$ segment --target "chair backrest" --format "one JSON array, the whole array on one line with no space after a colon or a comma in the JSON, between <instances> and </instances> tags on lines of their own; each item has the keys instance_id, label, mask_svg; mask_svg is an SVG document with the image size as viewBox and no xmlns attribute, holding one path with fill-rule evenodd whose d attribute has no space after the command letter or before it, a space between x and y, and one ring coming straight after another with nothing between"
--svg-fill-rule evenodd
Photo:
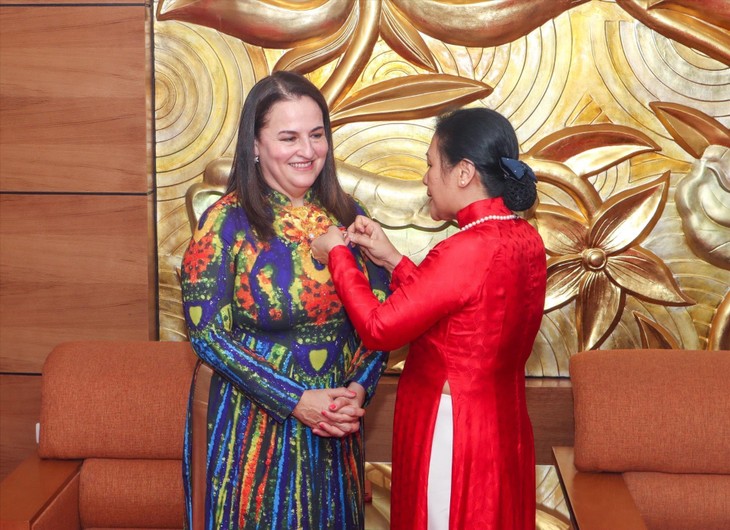
<instances>
[{"instance_id":1,"label":"chair backrest","mask_svg":"<svg viewBox=\"0 0 730 530\"><path fill-rule=\"evenodd\" d=\"M570 371L574 397L575 437L575 466L582 471L650 471L670 473L705 473L730 474L730 351L652 350L581 351L570 360Z\"/></svg>"},{"instance_id":2,"label":"chair backrest","mask_svg":"<svg viewBox=\"0 0 730 530\"><path fill-rule=\"evenodd\" d=\"M182 469L183 440L191 381L197 360L188 342L131 342L112 341L63 343L54 349L45 362L42 381L41 429L39 453L42 458L83 459L78 488L79 517L83 528L182 528L184 511Z\"/></svg>"},{"instance_id":3,"label":"chair backrest","mask_svg":"<svg viewBox=\"0 0 730 530\"><path fill-rule=\"evenodd\" d=\"M188 342L101 341L97 342L72 342L59 345L49 355L43 367L40 441L39 454L45 458L83 459L91 457L181 459L184 429L190 385L196 359Z\"/></svg>"}]
</instances>

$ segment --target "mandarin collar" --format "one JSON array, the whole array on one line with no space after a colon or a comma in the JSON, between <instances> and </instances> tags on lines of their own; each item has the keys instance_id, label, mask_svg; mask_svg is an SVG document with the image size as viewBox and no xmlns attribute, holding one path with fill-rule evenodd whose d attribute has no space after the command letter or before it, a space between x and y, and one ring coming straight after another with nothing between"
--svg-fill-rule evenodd
<instances>
[{"instance_id":1,"label":"mandarin collar","mask_svg":"<svg viewBox=\"0 0 730 530\"><path fill-rule=\"evenodd\" d=\"M462 227L469 223L488 215L511 215L513 212L507 208L503 201L502 197L489 198L476 201L468 205L459 211L456 216L456 220L459 226Z\"/></svg>"},{"instance_id":2,"label":"mandarin collar","mask_svg":"<svg viewBox=\"0 0 730 530\"><path fill-rule=\"evenodd\" d=\"M284 194L270 187L267 192L267 196L272 206L277 207L292 207L291 199ZM314 192L310 187L305 194L303 199L305 204L314 202Z\"/></svg>"}]
</instances>

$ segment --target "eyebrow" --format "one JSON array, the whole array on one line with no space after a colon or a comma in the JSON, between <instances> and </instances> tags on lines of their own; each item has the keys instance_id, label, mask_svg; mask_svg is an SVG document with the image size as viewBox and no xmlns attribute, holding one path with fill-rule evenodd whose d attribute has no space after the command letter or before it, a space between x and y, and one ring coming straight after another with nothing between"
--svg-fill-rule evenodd
<instances>
[{"instance_id":1,"label":"eyebrow","mask_svg":"<svg viewBox=\"0 0 730 530\"><path fill-rule=\"evenodd\" d=\"M285 134L296 135L300 133L297 131L286 130L282 130L277 133L279 134ZM320 130L324 130L324 126L322 125L314 128L309 131L310 133L313 132Z\"/></svg>"}]
</instances>

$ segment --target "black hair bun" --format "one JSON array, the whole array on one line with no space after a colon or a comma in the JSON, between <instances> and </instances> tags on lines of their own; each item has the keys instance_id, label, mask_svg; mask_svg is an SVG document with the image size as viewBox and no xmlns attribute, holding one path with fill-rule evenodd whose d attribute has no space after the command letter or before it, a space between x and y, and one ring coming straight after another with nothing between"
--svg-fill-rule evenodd
<instances>
[{"instance_id":1,"label":"black hair bun","mask_svg":"<svg viewBox=\"0 0 730 530\"><path fill-rule=\"evenodd\" d=\"M535 183L531 181L525 183L521 183L510 179L506 179L503 195L503 201L508 208L513 211L524 211L529 209L534 203L537 198L537 191Z\"/></svg>"},{"instance_id":2,"label":"black hair bun","mask_svg":"<svg viewBox=\"0 0 730 530\"><path fill-rule=\"evenodd\" d=\"M519 160L504 157L499 161L505 175L504 180L505 184L502 197L505 204L510 210L517 211L522 211L527 210L533 205L537 198L536 177L530 166Z\"/></svg>"}]
</instances>

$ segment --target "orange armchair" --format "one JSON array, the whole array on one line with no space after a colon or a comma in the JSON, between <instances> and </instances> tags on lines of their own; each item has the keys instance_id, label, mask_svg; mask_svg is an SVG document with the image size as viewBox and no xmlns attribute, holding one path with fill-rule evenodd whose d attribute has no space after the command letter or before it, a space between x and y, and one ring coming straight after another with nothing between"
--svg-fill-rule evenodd
<instances>
[{"instance_id":1,"label":"orange armchair","mask_svg":"<svg viewBox=\"0 0 730 530\"><path fill-rule=\"evenodd\" d=\"M575 527L580 530L730 530L730 351L647 350L582 351L571 358L570 367L574 404L575 436L574 447L555 447L554 454L560 479L564 489Z\"/></svg>"},{"instance_id":2,"label":"orange armchair","mask_svg":"<svg viewBox=\"0 0 730 530\"><path fill-rule=\"evenodd\" d=\"M95 528L183 528L182 448L189 390L197 359L188 342L76 342L61 344L50 353L43 367L39 453L27 459L0 484L0 527L7 529L59 530Z\"/></svg>"}]
</instances>

